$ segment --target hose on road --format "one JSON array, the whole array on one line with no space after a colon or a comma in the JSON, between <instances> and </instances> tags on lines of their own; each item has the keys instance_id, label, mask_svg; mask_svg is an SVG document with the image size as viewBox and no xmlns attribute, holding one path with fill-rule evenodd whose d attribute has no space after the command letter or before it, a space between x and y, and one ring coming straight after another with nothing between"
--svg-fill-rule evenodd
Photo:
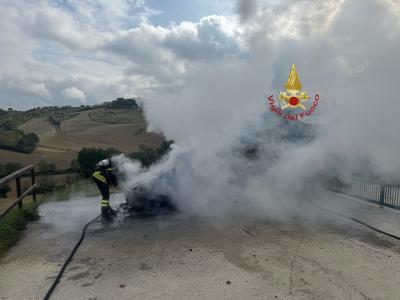
<instances>
[{"instance_id":1,"label":"hose on road","mask_svg":"<svg viewBox=\"0 0 400 300\"><path fill-rule=\"evenodd\" d=\"M43 299L47 300L49 299L60 280L64 272L68 265L71 261L84 239L86 234L87 228L98 219L101 215L102 214L100 214L93 219L84 225L80 238L76 244L68 257L62 266L57 276Z\"/></svg>"},{"instance_id":2,"label":"hose on road","mask_svg":"<svg viewBox=\"0 0 400 300\"><path fill-rule=\"evenodd\" d=\"M65 270L71 261L84 239L86 234L87 228L98 219L102 215L99 215L84 225L80 238L76 244L68 257L62 266L57 276L43 299L48 300L59 282ZM341 217L347 219L364 226L374 231L400 241L400 237L377 228L357 219L340 213L323 207L313 202L310 203L321 210L322 210Z\"/></svg>"}]
</instances>

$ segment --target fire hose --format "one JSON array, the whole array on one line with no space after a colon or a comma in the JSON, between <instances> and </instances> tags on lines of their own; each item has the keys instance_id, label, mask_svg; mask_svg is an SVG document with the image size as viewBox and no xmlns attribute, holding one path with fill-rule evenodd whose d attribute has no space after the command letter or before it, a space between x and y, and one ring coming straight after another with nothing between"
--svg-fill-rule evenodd
<instances>
[{"instance_id":1,"label":"fire hose","mask_svg":"<svg viewBox=\"0 0 400 300\"><path fill-rule=\"evenodd\" d=\"M50 297L58 284L64 272L69 264L72 260L76 252L80 246L84 239L86 234L87 228L101 216L99 215L84 225L80 238L59 271L57 276L43 299L46 300L50 299ZM313 205L321 210L325 211L343 218L350 220L376 232L398 240L400 240L400 237L396 235L387 232L355 218L351 217L335 211L325 208L319 205L314 202L312 202Z\"/></svg>"},{"instance_id":2,"label":"fire hose","mask_svg":"<svg viewBox=\"0 0 400 300\"><path fill-rule=\"evenodd\" d=\"M80 238L76 244L66 260L62 266L51 286L43 299L48 300L52 294L54 290L58 284L65 270L73 258L76 252L80 246L84 239L86 234L87 228L98 219L101 215L99 215L84 225Z\"/></svg>"}]
</instances>

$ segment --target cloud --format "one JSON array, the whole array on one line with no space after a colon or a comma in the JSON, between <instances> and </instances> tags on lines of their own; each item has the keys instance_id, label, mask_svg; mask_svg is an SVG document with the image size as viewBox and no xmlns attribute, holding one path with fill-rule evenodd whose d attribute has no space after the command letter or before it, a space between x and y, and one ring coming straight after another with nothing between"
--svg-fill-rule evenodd
<instances>
[{"instance_id":1,"label":"cloud","mask_svg":"<svg viewBox=\"0 0 400 300\"><path fill-rule=\"evenodd\" d=\"M92 104L118 97L150 96L161 91L178 89L183 85L192 68L198 64L225 59L239 55L242 51L234 18L221 16L211 16L203 18L197 22L185 22L164 27L153 25L150 21L150 16L159 13L148 6L145 1L66 0L62 1L42 0L35 2L25 0L7 1L0 2L1 21L0 68L3 75L0 79L0 105L27 108L40 105L55 105L78 104L78 98L54 97L67 87L77 87L85 92L87 103ZM19 86L11 83L21 82ZM9 102L11 98L19 101Z\"/></svg>"},{"instance_id":2,"label":"cloud","mask_svg":"<svg viewBox=\"0 0 400 300\"><path fill-rule=\"evenodd\" d=\"M130 65L127 69L129 74L134 73L147 75L152 77L161 82L172 84L182 79L186 74L187 69L191 63L202 61L213 61L223 59L233 55L239 55L241 52L236 33L231 29L234 27L234 20L221 16L209 16L201 19L198 23L184 22L166 27L155 26L146 22L139 25L138 27L122 32L110 41L104 46L105 50L112 54L122 56L130 61Z\"/></svg>"},{"instance_id":3,"label":"cloud","mask_svg":"<svg viewBox=\"0 0 400 300\"><path fill-rule=\"evenodd\" d=\"M60 95L67 99L78 100L82 103L86 103L86 96L84 92L79 89L75 87L70 87L61 91Z\"/></svg>"}]
</instances>

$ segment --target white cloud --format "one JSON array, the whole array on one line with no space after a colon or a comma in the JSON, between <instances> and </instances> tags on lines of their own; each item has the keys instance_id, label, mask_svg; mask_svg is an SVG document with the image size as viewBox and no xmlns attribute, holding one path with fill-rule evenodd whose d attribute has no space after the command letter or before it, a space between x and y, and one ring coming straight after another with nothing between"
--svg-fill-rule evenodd
<instances>
[{"instance_id":1,"label":"white cloud","mask_svg":"<svg viewBox=\"0 0 400 300\"><path fill-rule=\"evenodd\" d=\"M81 90L75 87L70 87L61 91L60 95L67 99L78 100L82 103L86 103L86 97L85 93Z\"/></svg>"},{"instance_id":2,"label":"white cloud","mask_svg":"<svg viewBox=\"0 0 400 300\"><path fill-rule=\"evenodd\" d=\"M232 31L234 20L221 16L209 16L201 19L198 23L184 22L166 27L155 26L146 22L142 23L137 27L126 31L121 32L104 45L104 49L110 53L128 59L130 64L126 70L128 74L141 74L153 78L161 83L173 84L179 82L185 76L190 65L199 61L215 61L234 56L238 56L241 52L238 39L236 32Z\"/></svg>"},{"instance_id":3,"label":"white cloud","mask_svg":"<svg viewBox=\"0 0 400 300\"><path fill-rule=\"evenodd\" d=\"M88 103L94 103L122 96L139 96L148 95L156 91L180 88L188 74L190 67L200 61L218 61L226 57L240 53L234 19L221 16L205 17L196 23L186 22L165 27L155 26L150 23L148 17L157 12L148 7L144 1L66 0L42 0L38 1L20 0L10 1L6 0L0 3L1 20L0 69L4 75L0 78L0 107L13 105L18 108L26 108L39 105L76 104L71 97L51 97L67 87L78 87L85 92L85 97ZM24 77L25 86L14 84L11 89L9 82L19 82ZM10 104L10 99L20 99Z\"/></svg>"},{"instance_id":4,"label":"white cloud","mask_svg":"<svg viewBox=\"0 0 400 300\"><path fill-rule=\"evenodd\" d=\"M14 106L24 108L40 105L75 104L74 100L56 96L67 87L77 87L84 92L87 103L95 103L122 96L147 96L168 91L181 89L192 77L193 72L202 66L223 66L247 60L268 60L272 55L281 56L289 54L296 57L296 51L284 48L281 53L272 53L277 43L300 43L308 37L317 38L326 42L325 33L330 31L334 22L348 0L314 1L289 1L280 2L258 1L257 9L251 8L245 24L241 24L237 16L206 16L195 22L172 23L167 26L156 26L150 22L149 16L158 13L147 6L145 1L119 0L114 1L98 0L14 0L5 0L0 2L0 73L0 106ZM395 0L374 0L391 6L392 11L400 13ZM347 60L343 57L334 57L344 65ZM340 26L336 25L336 33L341 36ZM389 34L395 29L389 29Z\"/></svg>"}]
</instances>

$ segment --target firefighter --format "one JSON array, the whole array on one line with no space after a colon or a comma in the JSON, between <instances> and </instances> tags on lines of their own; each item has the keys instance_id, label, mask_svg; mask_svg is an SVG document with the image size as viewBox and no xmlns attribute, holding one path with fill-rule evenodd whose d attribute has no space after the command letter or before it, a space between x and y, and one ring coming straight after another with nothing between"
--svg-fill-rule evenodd
<instances>
[{"instance_id":1,"label":"firefighter","mask_svg":"<svg viewBox=\"0 0 400 300\"><path fill-rule=\"evenodd\" d=\"M117 186L117 179L113 171L113 167L111 159L106 159L99 162L96 166L93 174L93 178L102 196L101 207L101 211L103 219L109 220L116 216L116 212L111 208L109 202L110 196L109 185Z\"/></svg>"}]
</instances>

